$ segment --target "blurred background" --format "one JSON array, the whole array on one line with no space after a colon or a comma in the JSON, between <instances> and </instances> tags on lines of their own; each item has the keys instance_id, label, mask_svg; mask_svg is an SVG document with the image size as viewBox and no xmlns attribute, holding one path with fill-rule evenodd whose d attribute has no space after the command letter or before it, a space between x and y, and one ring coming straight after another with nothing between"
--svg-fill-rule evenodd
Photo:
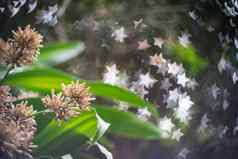
<instances>
[{"instance_id":1,"label":"blurred background","mask_svg":"<svg viewBox=\"0 0 238 159\"><path fill-rule=\"evenodd\" d=\"M189 92L195 104L191 120L184 136L177 143L170 143L165 141L155 140L146 140L139 138L131 138L119 135L108 133L100 141L111 151L115 159L231 159L237 159L238 142L236 133L237 117L238 90L236 85L232 82L232 75L236 70L236 50L233 42L227 43L221 40L221 33L223 38L229 33L231 40L236 33L234 27L230 27L230 22L219 5L215 1L177 0L67 0L52 1L42 0L38 2L36 9L29 13L29 5L25 3L14 17L10 8L1 13L0 20L0 36L5 39L19 26L23 26L30 24L34 26L43 34L45 43L59 42L80 41L83 46L77 54L68 61L57 65L58 68L84 79L91 80L102 80L106 66L116 64L119 70L125 70L129 77L129 81L133 81L139 72L145 72L150 71L153 76L153 69L148 67L149 56L162 53L164 57L183 64L188 73L195 79L199 85L195 91ZM179 38L184 33L189 33L190 41L198 56L202 59L207 62L206 67L200 66L199 63L191 63L194 61L188 60L186 55L182 58L176 58L174 54L170 54L170 44L177 43ZM162 116L169 112L163 106L164 93L160 91L160 85L155 85L149 92L145 98L158 106ZM83 146L72 153L73 158L91 159L104 158L100 153L96 147L88 148ZM145 51L138 50L138 42L148 38L149 44L153 44L153 37L160 37L167 45L160 48L150 48ZM123 27L127 35L123 42L118 42L112 35L114 31ZM224 73L220 73L218 63L223 56L229 61L229 67ZM207 128L203 134L198 133L197 131L204 118L204 114L208 114L209 122L206 122ZM51 14L51 21L43 23L39 17L41 13L40 10L46 10L49 9L48 16ZM214 91L214 83L219 89L218 98L214 99L210 96L210 91ZM8 5L9 1L3 1L0 6ZM224 110L224 101L226 101L229 108ZM54 12L54 5L57 5L57 11ZM156 79L160 80L162 77L156 75ZM99 102L108 102L98 98ZM28 1L29 4L35 4L33 1ZM121 32L120 36L124 36ZM231 4L229 0L226 1Z\"/></svg>"}]
</instances>

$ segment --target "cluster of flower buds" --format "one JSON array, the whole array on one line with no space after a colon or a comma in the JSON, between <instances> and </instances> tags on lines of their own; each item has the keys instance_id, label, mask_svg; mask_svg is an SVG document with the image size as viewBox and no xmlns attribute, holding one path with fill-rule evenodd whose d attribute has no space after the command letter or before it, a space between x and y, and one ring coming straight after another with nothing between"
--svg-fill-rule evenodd
<instances>
[{"instance_id":1,"label":"cluster of flower buds","mask_svg":"<svg viewBox=\"0 0 238 159\"><path fill-rule=\"evenodd\" d=\"M8 159L19 158L29 159L33 158L31 154L32 150L35 146L32 142L36 131L37 130L36 126L36 122L34 118L34 114L33 107L26 102L22 102L18 104L13 104L13 99L15 99L11 96L10 89L8 86L0 86L0 127L1 131L0 132L0 158Z\"/></svg>"},{"instance_id":2,"label":"cluster of flower buds","mask_svg":"<svg viewBox=\"0 0 238 159\"><path fill-rule=\"evenodd\" d=\"M24 28L25 29L20 28L15 32L14 30L13 35L13 37L8 39L7 41L1 40L0 41L0 63L3 64L11 65L16 67L17 66L29 65L33 63L36 59L39 53L39 49L43 46L41 45L43 37L38 32L33 29L29 25Z\"/></svg>"},{"instance_id":3,"label":"cluster of flower buds","mask_svg":"<svg viewBox=\"0 0 238 159\"><path fill-rule=\"evenodd\" d=\"M47 108L55 113L57 119L60 120L67 120L72 117L79 115L82 112L89 111L91 102L93 99L90 92L89 91L89 87L87 87L85 83L80 83L79 80L68 85L62 84L62 92L61 92L57 94L52 89L52 94L47 96L42 99L42 101L46 108Z\"/></svg>"}]
</instances>

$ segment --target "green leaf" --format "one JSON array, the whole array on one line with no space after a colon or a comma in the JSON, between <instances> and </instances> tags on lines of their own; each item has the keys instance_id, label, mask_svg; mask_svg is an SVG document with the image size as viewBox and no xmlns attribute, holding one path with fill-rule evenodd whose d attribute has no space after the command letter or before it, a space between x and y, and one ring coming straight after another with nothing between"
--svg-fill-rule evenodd
<instances>
[{"instance_id":1,"label":"green leaf","mask_svg":"<svg viewBox=\"0 0 238 159\"><path fill-rule=\"evenodd\" d=\"M189 46L185 47L178 43L174 43L172 42L167 44L168 53L172 55L177 61L181 61L184 65L187 70L193 75L195 75L198 73L199 73L205 69L208 65L208 61L200 56L199 55L195 49L192 45L187 45Z\"/></svg>"},{"instance_id":2,"label":"green leaf","mask_svg":"<svg viewBox=\"0 0 238 159\"><path fill-rule=\"evenodd\" d=\"M46 118L50 114L37 116L37 123L41 123L45 122L46 126L38 128L38 132L33 142L39 147L35 151L35 155L45 155L60 156L70 152L81 145L86 143L86 140L96 142L105 133L109 126L109 124L104 121L96 112L97 111L93 110L89 112L83 112L77 117L72 118L68 121L59 123L60 122L53 119L50 123ZM34 105L35 110L40 111L42 110L43 106L39 98L35 98L33 99L28 99L28 103Z\"/></svg>"},{"instance_id":3,"label":"green leaf","mask_svg":"<svg viewBox=\"0 0 238 159\"><path fill-rule=\"evenodd\" d=\"M77 79L76 77L65 73L59 70L43 67L34 67L25 69L21 72L16 72L11 74L7 77L3 83L7 84L14 87L22 88L28 90L35 91L43 94L47 94L51 92L51 89L55 89L56 91L60 91L61 89L61 84L64 83L69 83L72 81Z\"/></svg>"},{"instance_id":4,"label":"green leaf","mask_svg":"<svg viewBox=\"0 0 238 159\"><path fill-rule=\"evenodd\" d=\"M44 94L50 93L52 88L56 90L56 91L60 91L61 89L61 84L64 83L69 83L74 80L77 80L78 78L74 76L70 75L58 70L44 67L35 67L33 68L24 70L23 72L16 72L8 76L4 82L6 84L16 87L38 92ZM82 82L86 82L87 84L90 88L90 90L94 95L103 97L109 99L118 100L126 102L134 106L139 107L144 107L151 104L140 98L139 96L128 90L100 82L96 82L81 80Z\"/></svg>"},{"instance_id":5,"label":"green leaf","mask_svg":"<svg viewBox=\"0 0 238 159\"><path fill-rule=\"evenodd\" d=\"M150 122L144 121L136 116L136 115L130 112L126 112L118 110L119 109L109 107L94 105L98 114L102 116L105 121L110 123L111 125L109 129L111 133L123 136L130 138L139 139L145 139L149 140L154 139L160 139L160 132L158 128Z\"/></svg>"},{"instance_id":6,"label":"green leaf","mask_svg":"<svg viewBox=\"0 0 238 159\"><path fill-rule=\"evenodd\" d=\"M109 99L113 99L123 101L128 103L132 105L132 106L139 107L146 107L147 105L151 105L151 104L147 102L134 93L126 89L115 86L114 86L100 82L92 82L86 81L86 82L91 89L90 89L92 93L93 93L97 96L105 97Z\"/></svg>"},{"instance_id":7,"label":"green leaf","mask_svg":"<svg viewBox=\"0 0 238 159\"><path fill-rule=\"evenodd\" d=\"M97 132L97 120L95 111L90 111L92 112L88 112L82 113L78 116L80 117L76 117L68 121L61 123L55 120L51 121L51 123L36 136L34 142L38 147L36 153L36 154L45 155L49 155L58 156L63 155L72 151L72 148L74 148L81 145L81 144L85 144L86 140L94 138Z\"/></svg>"},{"instance_id":8,"label":"green leaf","mask_svg":"<svg viewBox=\"0 0 238 159\"><path fill-rule=\"evenodd\" d=\"M98 129L97 133L92 141L93 145L96 141L97 143L97 140L101 138L110 126L110 124L106 122L96 113L96 116L98 124L97 131Z\"/></svg>"},{"instance_id":9,"label":"green leaf","mask_svg":"<svg viewBox=\"0 0 238 159\"><path fill-rule=\"evenodd\" d=\"M38 63L44 64L53 65L59 64L71 59L77 56L84 51L85 47L83 43L81 42L58 42L56 43L51 43L47 44L42 48L41 48L39 57L38 58Z\"/></svg>"}]
</instances>

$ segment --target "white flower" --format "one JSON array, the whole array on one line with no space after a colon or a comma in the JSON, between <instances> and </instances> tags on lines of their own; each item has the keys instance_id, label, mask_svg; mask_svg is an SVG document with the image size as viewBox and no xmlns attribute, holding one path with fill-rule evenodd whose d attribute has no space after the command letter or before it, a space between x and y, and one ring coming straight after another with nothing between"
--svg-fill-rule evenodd
<instances>
[{"instance_id":1,"label":"white flower","mask_svg":"<svg viewBox=\"0 0 238 159\"><path fill-rule=\"evenodd\" d=\"M178 154L177 156L182 159L186 159L187 157L190 152L187 148L183 148Z\"/></svg>"},{"instance_id":2,"label":"white flower","mask_svg":"<svg viewBox=\"0 0 238 159\"><path fill-rule=\"evenodd\" d=\"M177 76L177 83L183 86L184 88L186 85L190 80L191 79L187 78L185 73L183 73L178 75Z\"/></svg>"},{"instance_id":3,"label":"white flower","mask_svg":"<svg viewBox=\"0 0 238 159\"><path fill-rule=\"evenodd\" d=\"M158 68L157 72L160 73L162 73L164 76L168 70L167 62L166 59L164 59L162 54L157 55L156 53L155 55L151 56L150 57L150 62L149 64L153 66L156 66Z\"/></svg>"},{"instance_id":4,"label":"white flower","mask_svg":"<svg viewBox=\"0 0 238 159\"><path fill-rule=\"evenodd\" d=\"M179 107L180 107L185 110L189 110L194 103L193 102L190 97L190 96L185 93L181 95L180 94L179 101Z\"/></svg>"},{"instance_id":5,"label":"white flower","mask_svg":"<svg viewBox=\"0 0 238 159\"><path fill-rule=\"evenodd\" d=\"M169 91L169 95L167 99L167 108L172 108L176 106L178 102L179 96L180 98L180 93L178 89L176 88L173 90Z\"/></svg>"},{"instance_id":6,"label":"white flower","mask_svg":"<svg viewBox=\"0 0 238 159\"><path fill-rule=\"evenodd\" d=\"M106 71L103 75L103 79L104 83L107 83L112 85L116 85L122 87L127 88L128 84L129 77L128 76L126 73L127 72L122 72L122 73L118 70L116 64L114 64L110 66L106 66Z\"/></svg>"},{"instance_id":7,"label":"white flower","mask_svg":"<svg viewBox=\"0 0 238 159\"><path fill-rule=\"evenodd\" d=\"M217 97L220 93L220 88L217 87L216 82L215 85L214 83L210 89L212 95L214 99L217 99Z\"/></svg>"},{"instance_id":8,"label":"white flower","mask_svg":"<svg viewBox=\"0 0 238 159\"><path fill-rule=\"evenodd\" d=\"M148 26L143 22L143 18L140 18L137 22L136 20L132 22L134 23L134 29L138 29L136 28L142 29Z\"/></svg>"},{"instance_id":9,"label":"white flower","mask_svg":"<svg viewBox=\"0 0 238 159\"><path fill-rule=\"evenodd\" d=\"M224 57L223 55L220 59L219 63L218 63L217 67L220 73L222 73L225 69L226 71L227 65L228 67L228 62L227 61Z\"/></svg>"},{"instance_id":10,"label":"white flower","mask_svg":"<svg viewBox=\"0 0 238 159\"><path fill-rule=\"evenodd\" d=\"M0 6L0 11L2 14L5 10L5 8L1 7Z\"/></svg>"},{"instance_id":11,"label":"white flower","mask_svg":"<svg viewBox=\"0 0 238 159\"><path fill-rule=\"evenodd\" d=\"M37 6L38 1L37 0L33 0L35 1L29 2L28 7L28 12L26 13L31 13Z\"/></svg>"},{"instance_id":12,"label":"white flower","mask_svg":"<svg viewBox=\"0 0 238 159\"><path fill-rule=\"evenodd\" d=\"M189 39L191 36L191 34L185 32L183 33L182 34L182 35L178 37L179 42L182 46L187 47L188 45L189 43L190 45L190 40Z\"/></svg>"},{"instance_id":13,"label":"white flower","mask_svg":"<svg viewBox=\"0 0 238 159\"><path fill-rule=\"evenodd\" d=\"M124 27L120 27L122 28L117 29L112 33L112 37L114 37L116 41L121 42L121 43L124 42L125 38L129 37L128 36L125 32L125 28Z\"/></svg>"},{"instance_id":14,"label":"white flower","mask_svg":"<svg viewBox=\"0 0 238 159\"><path fill-rule=\"evenodd\" d=\"M233 16L234 17L238 15L238 13L236 9L237 8L236 4L237 6L237 1L232 0L231 3L229 3L225 2L224 5L225 9L222 11L228 16Z\"/></svg>"},{"instance_id":15,"label":"white flower","mask_svg":"<svg viewBox=\"0 0 238 159\"><path fill-rule=\"evenodd\" d=\"M164 77L168 71L168 66L166 62L164 63L163 63L160 65L159 66L157 72L157 73L161 73Z\"/></svg>"},{"instance_id":16,"label":"white flower","mask_svg":"<svg viewBox=\"0 0 238 159\"><path fill-rule=\"evenodd\" d=\"M141 50L145 50L151 47L150 44L149 44L147 39L146 39L142 41L138 41L138 48L136 49Z\"/></svg>"},{"instance_id":17,"label":"white flower","mask_svg":"<svg viewBox=\"0 0 238 159\"><path fill-rule=\"evenodd\" d=\"M193 20L197 20L198 18L198 17L195 13L195 11L191 11L190 10L189 15Z\"/></svg>"},{"instance_id":18,"label":"white flower","mask_svg":"<svg viewBox=\"0 0 238 159\"><path fill-rule=\"evenodd\" d=\"M184 69L181 63L179 66L178 64L174 62L175 63L169 63L168 66L168 73L173 75L176 76L176 75L184 72Z\"/></svg>"},{"instance_id":19,"label":"white flower","mask_svg":"<svg viewBox=\"0 0 238 159\"><path fill-rule=\"evenodd\" d=\"M219 134L219 138L223 138L226 134L229 129L228 126L225 126L225 128L224 126L222 130Z\"/></svg>"},{"instance_id":20,"label":"white flower","mask_svg":"<svg viewBox=\"0 0 238 159\"><path fill-rule=\"evenodd\" d=\"M48 9L49 10L43 10L39 11L36 17L37 21L37 23L47 24L51 26L53 26L58 22L57 18L57 14L58 8L57 4L53 6L49 6Z\"/></svg>"},{"instance_id":21,"label":"white flower","mask_svg":"<svg viewBox=\"0 0 238 159\"><path fill-rule=\"evenodd\" d=\"M233 135L237 135L236 134L238 130L238 118L236 118L236 125L233 129Z\"/></svg>"},{"instance_id":22,"label":"white flower","mask_svg":"<svg viewBox=\"0 0 238 159\"><path fill-rule=\"evenodd\" d=\"M164 59L162 54L157 55L156 53L155 55L151 56L150 57L150 65L159 67L163 64L166 63L166 60Z\"/></svg>"},{"instance_id":23,"label":"white flower","mask_svg":"<svg viewBox=\"0 0 238 159\"><path fill-rule=\"evenodd\" d=\"M155 37L154 40L154 46L156 46L160 48L162 48L163 43L164 45L164 40L158 37Z\"/></svg>"},{"instance_id":24,"label":"white flower","mask_svg":"<svg viewBox=\"0 0 238 159\"><path fill-rule=\"evenodd\" d=\"M224 111L227 110L228 106L229 108L229 103L227 99L225 99L222 104L222 105Z\"/></svg>"},{"instance_id":25,"label":"white flower","mask_svg":"<svg viewBox=\"0 0 238 159\"><path fill-rule=\"evenodd\" d=\"M141 23L142 25L143 19L142 17L141 20L140 18L137 22L136 20L132 23L134 23L134 28L137 29L137 28Z\"/></svg>"},{"instance_id":26,"label":"white flower","mask_svg":"<svg viewBox=\"0 0 238 159\"><path fill-rule=\"evenodd\" d=\"M104 82L109 84L116 85L118 81L118 77L119 71L117 68L116 64L114 64L110 66L106 66L106 71L103 75L103 80Z\"/></svg>"},{"instance_id":27,"label":"white flower","mask_svg":"<svg viewBox=\"0 0 238 159\"><path fill-rule=\"evenodd\" d=\"M145 98L143 97L149 93L148 90L146 90L144 86L141 85L137 82L132 82L132 85L129 89L134 92L135 92L140 96L143 98Z\"/></svg>"},{"instance_id":28,"label":"white flower","mask_svg":"<svg viewBox=\"0 0 238 159\"><path fill-rule=\"evenodd\" d=\"M19 1L13 1L9 3L8 4L8 8L11 13L11 16L9 17L14 17L25 3L26 3L26 0L19 0L21 1L17 0Z\"/></svg>"},{"instance_id":29,"label":"white flower","mask_svg":"<svg viewBox=\"0 0 238 159\"><path fill-rule=\"evenodd\" d=\"M166 78L161 81L161 85L160 88L167 91L171 86L172 88L172 84L170 83L170 79L168 78Z\"/></svg>"},{"instance_id":30,"label":"white flower","mask_svg":"<svg viewBox=\"0 0 238 159\"><path fill-rule=\"evenodd\" d=\"M147 107L146 108L140 109L138 109L137 116L142 119L146 121L147 120L151 117L151 114Z\"/></svg>"},{"instance_id":31,"label":"white flower","mask_svg":"<svg viewBox=\"0 0 238 159\"><path fill-rule=\"evenodd\" d=\"M8 7L11 13L11 16L9 17L14 17L18 12L20 9L20 7L14 7L13 5L9 5Z\"/></svg>"},{"instance_id":32,"label":"white flower","mask_svg":"<svg viewBox=\"0 0 238 159\"><path fill-rule=\"evenodd\" d=\"M149 75L151 74L149 72L145 74L140 74L139 77L138 83L146 88L150 88L154 86L153 85L158 81Z\"/></svg>"},{"instance_id":33,"label":"white flower","mask_svg":"<svg viewBox=\"0 0 238 159\"><path fill-rule=\"evenodd\" d=\"M210 126L208 125L210 121L210 120L207 115L208 114L204 114L201 119L200 125L198 129L199 134L200 133L203 133L205 130L206 129Z\"/></svg>"},{"instance_id":34,"label":"white flower","mask_svg":"<svg viewBox=\"0 0 238 159\"><path fill-rule=\"evenodd\" d=\"M234 39L234 43L237 50L238 48L238 39Z\"/></svg>"},{"instance_id":35,"label":"white flower","mask_svg":"<svg viewBox=\"0 0 238 159\"><path fill-rule=\"evenodd\" d=\"M159 125L158 123L159 128L161 131L161 136L164 138L169 138L171 135L172 131L175 127L175 125L173 124L171 119L166 116L164 117L159 120Z\"/></svg>"},{"instance_id":36,"label":"white flower","mask_svg":"<svg viewBox=\"0 0 238 159\"><path fill-rule=\"evenodd\" d=\"M178 143L179 142L181 137L184 136L184 133L180 131L182 130L180 128L174 131L173 132L171 138L171 139L175 139Z\"/></svg>"},{"instance_id":37,"label":"white flower","mask_svg":"<svg viewBox=\"0 0 238 159\"><path fill-rule=\"evenodd\" d=\"M190 120L191 118L190 113L190 109L194 103L191 99L190 96L189 96L185 93L181 95L180 95L178 103L178 107L174 109L175 112L174 113L177 118L182 122L187 123L189 119Z\"/></svg>"},{"instance_id":38,"label":"white flower","mask_svg":"<svg viewBox=\"0 0 238 159\"><path fill-rule=\"evenodd\" d=\"M234 72L232 76L233 84L236 84L238 80L238 76L237 72Z\"/></svg>"}]
</instances>

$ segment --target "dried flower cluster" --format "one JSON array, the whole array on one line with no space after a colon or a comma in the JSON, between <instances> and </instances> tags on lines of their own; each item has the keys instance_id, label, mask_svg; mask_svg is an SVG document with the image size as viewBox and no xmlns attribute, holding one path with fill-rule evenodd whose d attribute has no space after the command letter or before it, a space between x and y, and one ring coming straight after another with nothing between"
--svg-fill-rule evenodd
<instances>
[{"instance_id":1,"label":"dried flower cluster","mask_svg":"<svg viewBox=\"0 0 238 159\"><path fill-rule=\"evenodd\" d=\"M10 93L10 87L8 86L0 86L0 105L2 105L6 103L11 101L12 99L12 97Z\"/></svg>"},{"instance_id":2,"label":"dried flower cluster","mask_svg":"<svg viewBox=\"0 0 238 159\"><path fill-rule=\"evenodd\" d=\"M29 65L33 63L36 59L39 53L39 48L43 46L41 45L43 37L36 31L28 25L24 29L20 28L15 32L13 32L13 38L6 40L8 41L0 40L0 61L1 63L9 65L10 64L16 66Z\"/></svg>"},{"instance_id":3,"label":"dried flower cluster","mask_svg":"<svg viewBox=\"0 0 238 159\"><path fill-rule=\"evenodd\" d=\"M27 159L33 158L31 154L33 148L35 147L32 142L36 131L36 122L33 116L34 111L31 105L29 105L25 102L18 104L12 104L15 99L10 92L10 87L6 86L0 86L0 130L1 128L0 137L0 158L12 159L13 158L22 158ZM39 49L41 46L42 40L42 36L28 25L23 29L19 28L16 32L13 32L13 37L5 41L0 39L0 63L10 65L15 67L25 65L32 64L35 59L39 53Z\"/></svg>"},{"instance_id":4,"label":"dried flower cluster","mask_svg":"<svg viewBox=\"0 0 238 159\"><path fill-rule=\"evenodd\" d=\"M90 94L89 89L84 83L81 83L78 81L74 82L70 83L72 84L66 85L62 84L62 90L59 94L55 94L53 90L51 96L47 96L42 99L43 104L49 109L53 111L56 115L56 118L60 120L67 120L72 117L79 115L81 111L86 111L90 110L90 103L93 99Z\"/></svg>"},{"instance_id":5,"label":"dried flower cluster","mask_svg":"<svg viewBox=\"0 0 238 159\"><path fill-rule=\"evenodd\" d=\"M1 100L0 111L0 130L1 128L0 135L0 158L5 158L9 159L16 158L24 158L28 159L33 158L31 154L33 148L35 147L32 142L34 135L36 131L36 122L34 118L33 119L33 114L34 112L32 106L27 103L28 102L23 102L19 104L13 105L10 100L12 98L9 92L9 87L5 86L1 86L0 89L0 98L3 99L9 99L8 101Z\"/></svg>"}]
</instances>

